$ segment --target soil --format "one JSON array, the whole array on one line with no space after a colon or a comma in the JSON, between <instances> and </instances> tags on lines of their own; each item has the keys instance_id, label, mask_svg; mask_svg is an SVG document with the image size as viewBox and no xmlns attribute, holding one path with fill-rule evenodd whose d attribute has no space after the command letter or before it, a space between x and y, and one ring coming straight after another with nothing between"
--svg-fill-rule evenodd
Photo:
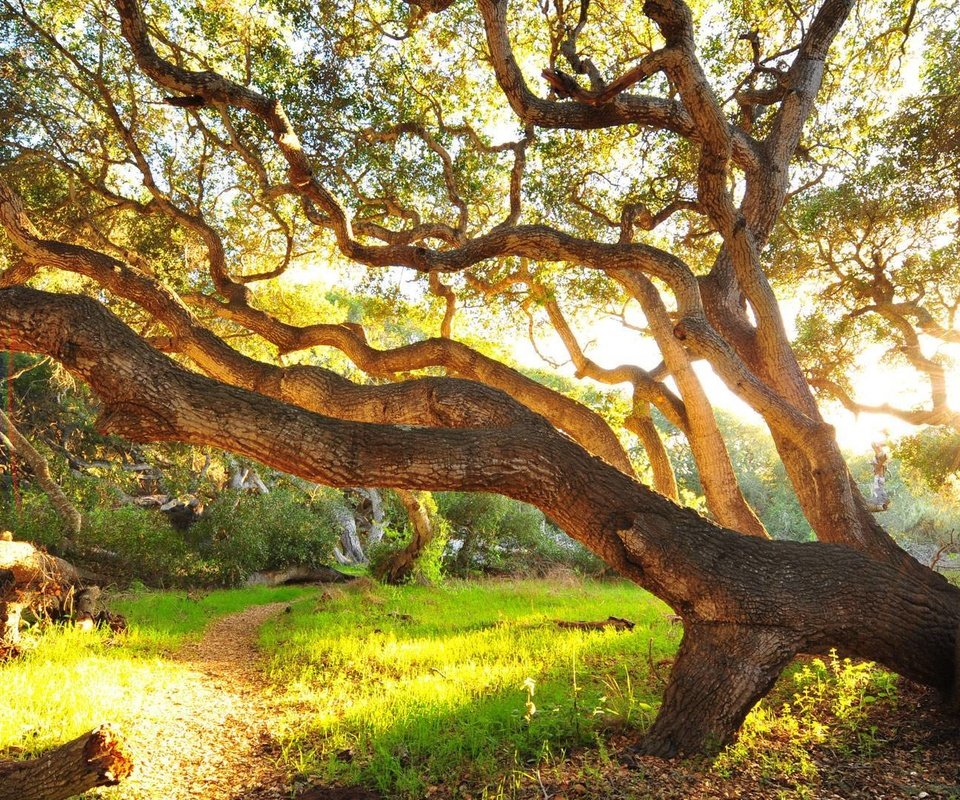
<instances>
[{"instance_id":1,"label":"soil","mask_svg":"<svg viewBox=\"0 0 960 800\"><path fill-rule=\"evenodd\" d=\"M279 752L268 731L273 712L259 669L260 656L253 643L259 626L285 608L284 603L253 607L211 623L203 639L182 649L175 658L185 667L176 681L159 688L145 687L142 715L136 727L125 730L125 740L136 765L133 773L117 791L117 796L125 800L269 800L290 797L279 765Z\"/></svg>"}]
</instances>

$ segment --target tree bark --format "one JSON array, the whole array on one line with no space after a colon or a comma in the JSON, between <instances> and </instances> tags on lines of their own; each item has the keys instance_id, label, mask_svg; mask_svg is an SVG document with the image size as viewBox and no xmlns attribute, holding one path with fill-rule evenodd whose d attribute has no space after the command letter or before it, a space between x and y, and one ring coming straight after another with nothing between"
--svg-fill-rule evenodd
<instances>
[{"instance_id":1,"label":"tree bark","mask_svg":"<svg viewBox=\"0 0 960 800\"><path fill-rule=\"evenodd\" d=\"M641 745L641 750L646 754L668 757L681 753L704 751L710 754L718 751L737 731L751 708L770 689L782 670L795 656L799 642L777 629L753 628L741 625L690 623L685 628L683 638L658 715Z\"/></svg>"},{"instance_id":2,"label":"tree bark","mask_svg":"<svg viewBox=\"0 0 960 800\"><path fill-rule=\"evenodd\" d=\"M97 787L116 785L130 774L133 763L122 742L112 729L102 726L36 758L23 761L0 763L0 800L65 800Z\"/></svg>"},{"instance_id":3,"label":"tree bark","mask_svg":"<svg viewBox=\"0 0 960 800\"><path fill-rule=\"evenodd\" d=\"M635 407L634 412L624 421L624 427L636 435L640 440L648 456L651 467L654 488L660 493L671 500L679 501L679 493L674 471L665 447L655 426L647 408L645 412L637 412Z\"/></svg>"},{"instance_id":4,"label":"tree bark","mask_svg":"<svg viewBox=\"0 0 960 800\"><path fill-rule=\"evenodd\" d=\"M498 492L534 505L623 574L660 596L681 615L690 632L676 676L670 682L663 720L654 730L649 749L660 754L690 752L727 742L752 703L764 692L786 659L797 652L825 652L834 646L843 654L873 659L908 677L947 692L956 686L960 591L931 570L874 559L844 546L819 543L776 542L721 529L688 509L681 508L588 452L536 415L500 394L508 426L458 429L360 423L326 417L189 372L153 349L93 299L12 288L0 290L0 337L14 348L52 355L93 388L104 404L98 426L137 441L178 441L222 447L315 482L338 486L376 485L412 489ZM749 673L728 696L728 679L711 680L694 662L709 655L720 677ZM680 735L681 723L692 732Z\"/></svg>"},{"instance_id":5,"label":"tree bark","mask_svg":"<svg viewBox=\"0 0 960 800\"><path fill-rule=\"evenodd\" d=\"M743 495L713 411L702 385L694 371L691 357L674 335L674 326L658 292L650 280L635 270L621 270L614 273L615 277L640 303L669 370L683 396L688 428L685 432L697 467L708 508L720 524L746 534L768 538L768 533Z\"/></svg>"},{"instance_id":6,"label":"tree bark","mask_svg":"<svg viewBox=\"0 0 960 800\"><path fill-rule=\"evenodd\" d=\"M356 519L351 509L344 506L335 506L333 510L334 515L341 528L340 540L334 551L334 556L341 565L363 564L367 563L367 557L360 542Z\"/></svg>"}]
</instances>

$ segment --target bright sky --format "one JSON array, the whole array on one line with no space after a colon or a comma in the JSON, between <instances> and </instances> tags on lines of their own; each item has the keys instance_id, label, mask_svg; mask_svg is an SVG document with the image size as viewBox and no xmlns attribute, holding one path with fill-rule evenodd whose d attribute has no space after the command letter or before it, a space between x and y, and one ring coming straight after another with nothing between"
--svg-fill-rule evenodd
<instances>
[{"instance_id":1,"label":"bright sky","mask_svg":"<svg viewBox=\"0 0 960 800\"><path fill-rule=\"evenodd\" d=\"M865 404L890 404L896 407L909 408L929 404L929 387L915 371L905 367L895 368L879 363L884 348L862 354L862 371L854 381L854 398ZM649 370L661 361L656 345L633 332L624 329L618 320L600 320L579 334L587 355L603 367L613 367L623 363L636 364ZM915 427L889 415L869 414L854 415L836 404L822 404L821 409L827 421L836 427L838 440L842 448L852 454L870 454L872 442L890 438L894 439L916 431ZM762 425L762 419L743 401L730 391L708 364L702 362L695 364L695 370L715 406L731 412L747 421ZM545 326L539 333L537 347L546 356L560 363L567 361L567 354L558 338ZM519 362L533 366L544 365L525 337L514 342L514 351ZM953 370L947 375L952 407L960 406L960 371ZM797 303L781 303L789 325L798 312ZM567 362L560 371L572 376L574 368ZM929 339L925 344L928 355L935 351L935 345Z\"/></svg>"}]
</instances>

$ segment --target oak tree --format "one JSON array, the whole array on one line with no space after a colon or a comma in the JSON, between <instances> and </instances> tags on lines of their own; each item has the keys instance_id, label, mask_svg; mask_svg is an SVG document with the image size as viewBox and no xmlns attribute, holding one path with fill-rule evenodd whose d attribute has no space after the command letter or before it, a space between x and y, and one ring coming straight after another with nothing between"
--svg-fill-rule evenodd
<instances>
[{"instance_id":1,"label":"oak tree","mask_svg":"<svg viewBox=\"0 0 960 800\"><path fill-rule=\"evenodd\" d=\"M7 239L0 289L0 339L13 349L49 354L90 385L103 403L99 426L132 439L215 445L322 484L498 492L535 505L620 572L665 599L684 619L684 637L659 714L642 746L651 754L672 755L724 744L795 653L839 648L957 696L960 591L904 553L879 525L849 472L794 350L769 277L767 244L789 198L817 179L819 158L845 136L871 98L851 100L848 81L884 75L917 26L950 10L891 1L881 14L845 0L745 6L744 15L667 0L615 9L588 2L513 6L506 0L411 0L410 4L263 1L247 16L226 4L21 2L3 1L0 220ZM418 298L437 303L439 336L383 348L356 320L304 320L262 299L261 286L322 263L371 274L351 285L388 291L397 274L421 276ZM620 438L600 414L513 368L455 330L484 313L495 322L548 320L581 376L632 388L633 407L624 424L646 448L657 492L642 484ZM706 390L693 366L703 360L763 418L818 543L772 542L739 490ZM626 304L659 349L659 364L604 367L588 356L569 308ZM685 434L696 461L713 522L677 505L669 462L650 416L652 405ZM338 350L370 379L354 380L325 366L318 347Z\"/></svg>"}]
</instances>

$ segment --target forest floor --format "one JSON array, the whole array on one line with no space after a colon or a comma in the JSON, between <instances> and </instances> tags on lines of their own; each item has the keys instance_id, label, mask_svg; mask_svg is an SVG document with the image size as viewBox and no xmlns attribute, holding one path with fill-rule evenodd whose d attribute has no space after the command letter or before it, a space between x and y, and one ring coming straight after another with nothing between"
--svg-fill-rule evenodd
<instances>
[{"instance_id":1,"label":"forest floor","mask_svg":"<svg viewBox=\"0 0 960 800\"><path fill-rule=\"evenodd\" d=\"M199 641L190 641L172 657L185 668L178 671L176 680L146 689L142 713L135 726L127 728L125 741L137 768L117 793L125 800L232 800L254 796L263 800L287 797L283 772L278 766L279 753L268 731L272 710L259 665L262 657L254 645L258 627L284 610L285 602L252 607L213 621Z\"/></svg>"},{"instance_id":2,"label":"forest floor","mask_svg":"<svg viewBox=\"0 0 960 800\"><path fill-rule=\"evenodd\" d=\"M637 800L748 798L782 800L960 799L960 721L945 716L929 693L868 664L831 657L799 660L747 720L739 740L714 760L665 761L631 757L630 749L651 715L681 633L652 598L627 585L534 581L475 582L393 589L361 581L351 588L263 592L147 593L119 607L154 626L90 639L69 629L41 631L38 648L22 663L0 664L0 754L40 751L103 718L117 720L137 766L123 785L87 796L107 800ZM630 607L634 632L557 630L557 619L605 619L612 609ZM58 729L64 705L54 690L66 670L81 698L66 728Z\"/></svg>"}]
</instances>

